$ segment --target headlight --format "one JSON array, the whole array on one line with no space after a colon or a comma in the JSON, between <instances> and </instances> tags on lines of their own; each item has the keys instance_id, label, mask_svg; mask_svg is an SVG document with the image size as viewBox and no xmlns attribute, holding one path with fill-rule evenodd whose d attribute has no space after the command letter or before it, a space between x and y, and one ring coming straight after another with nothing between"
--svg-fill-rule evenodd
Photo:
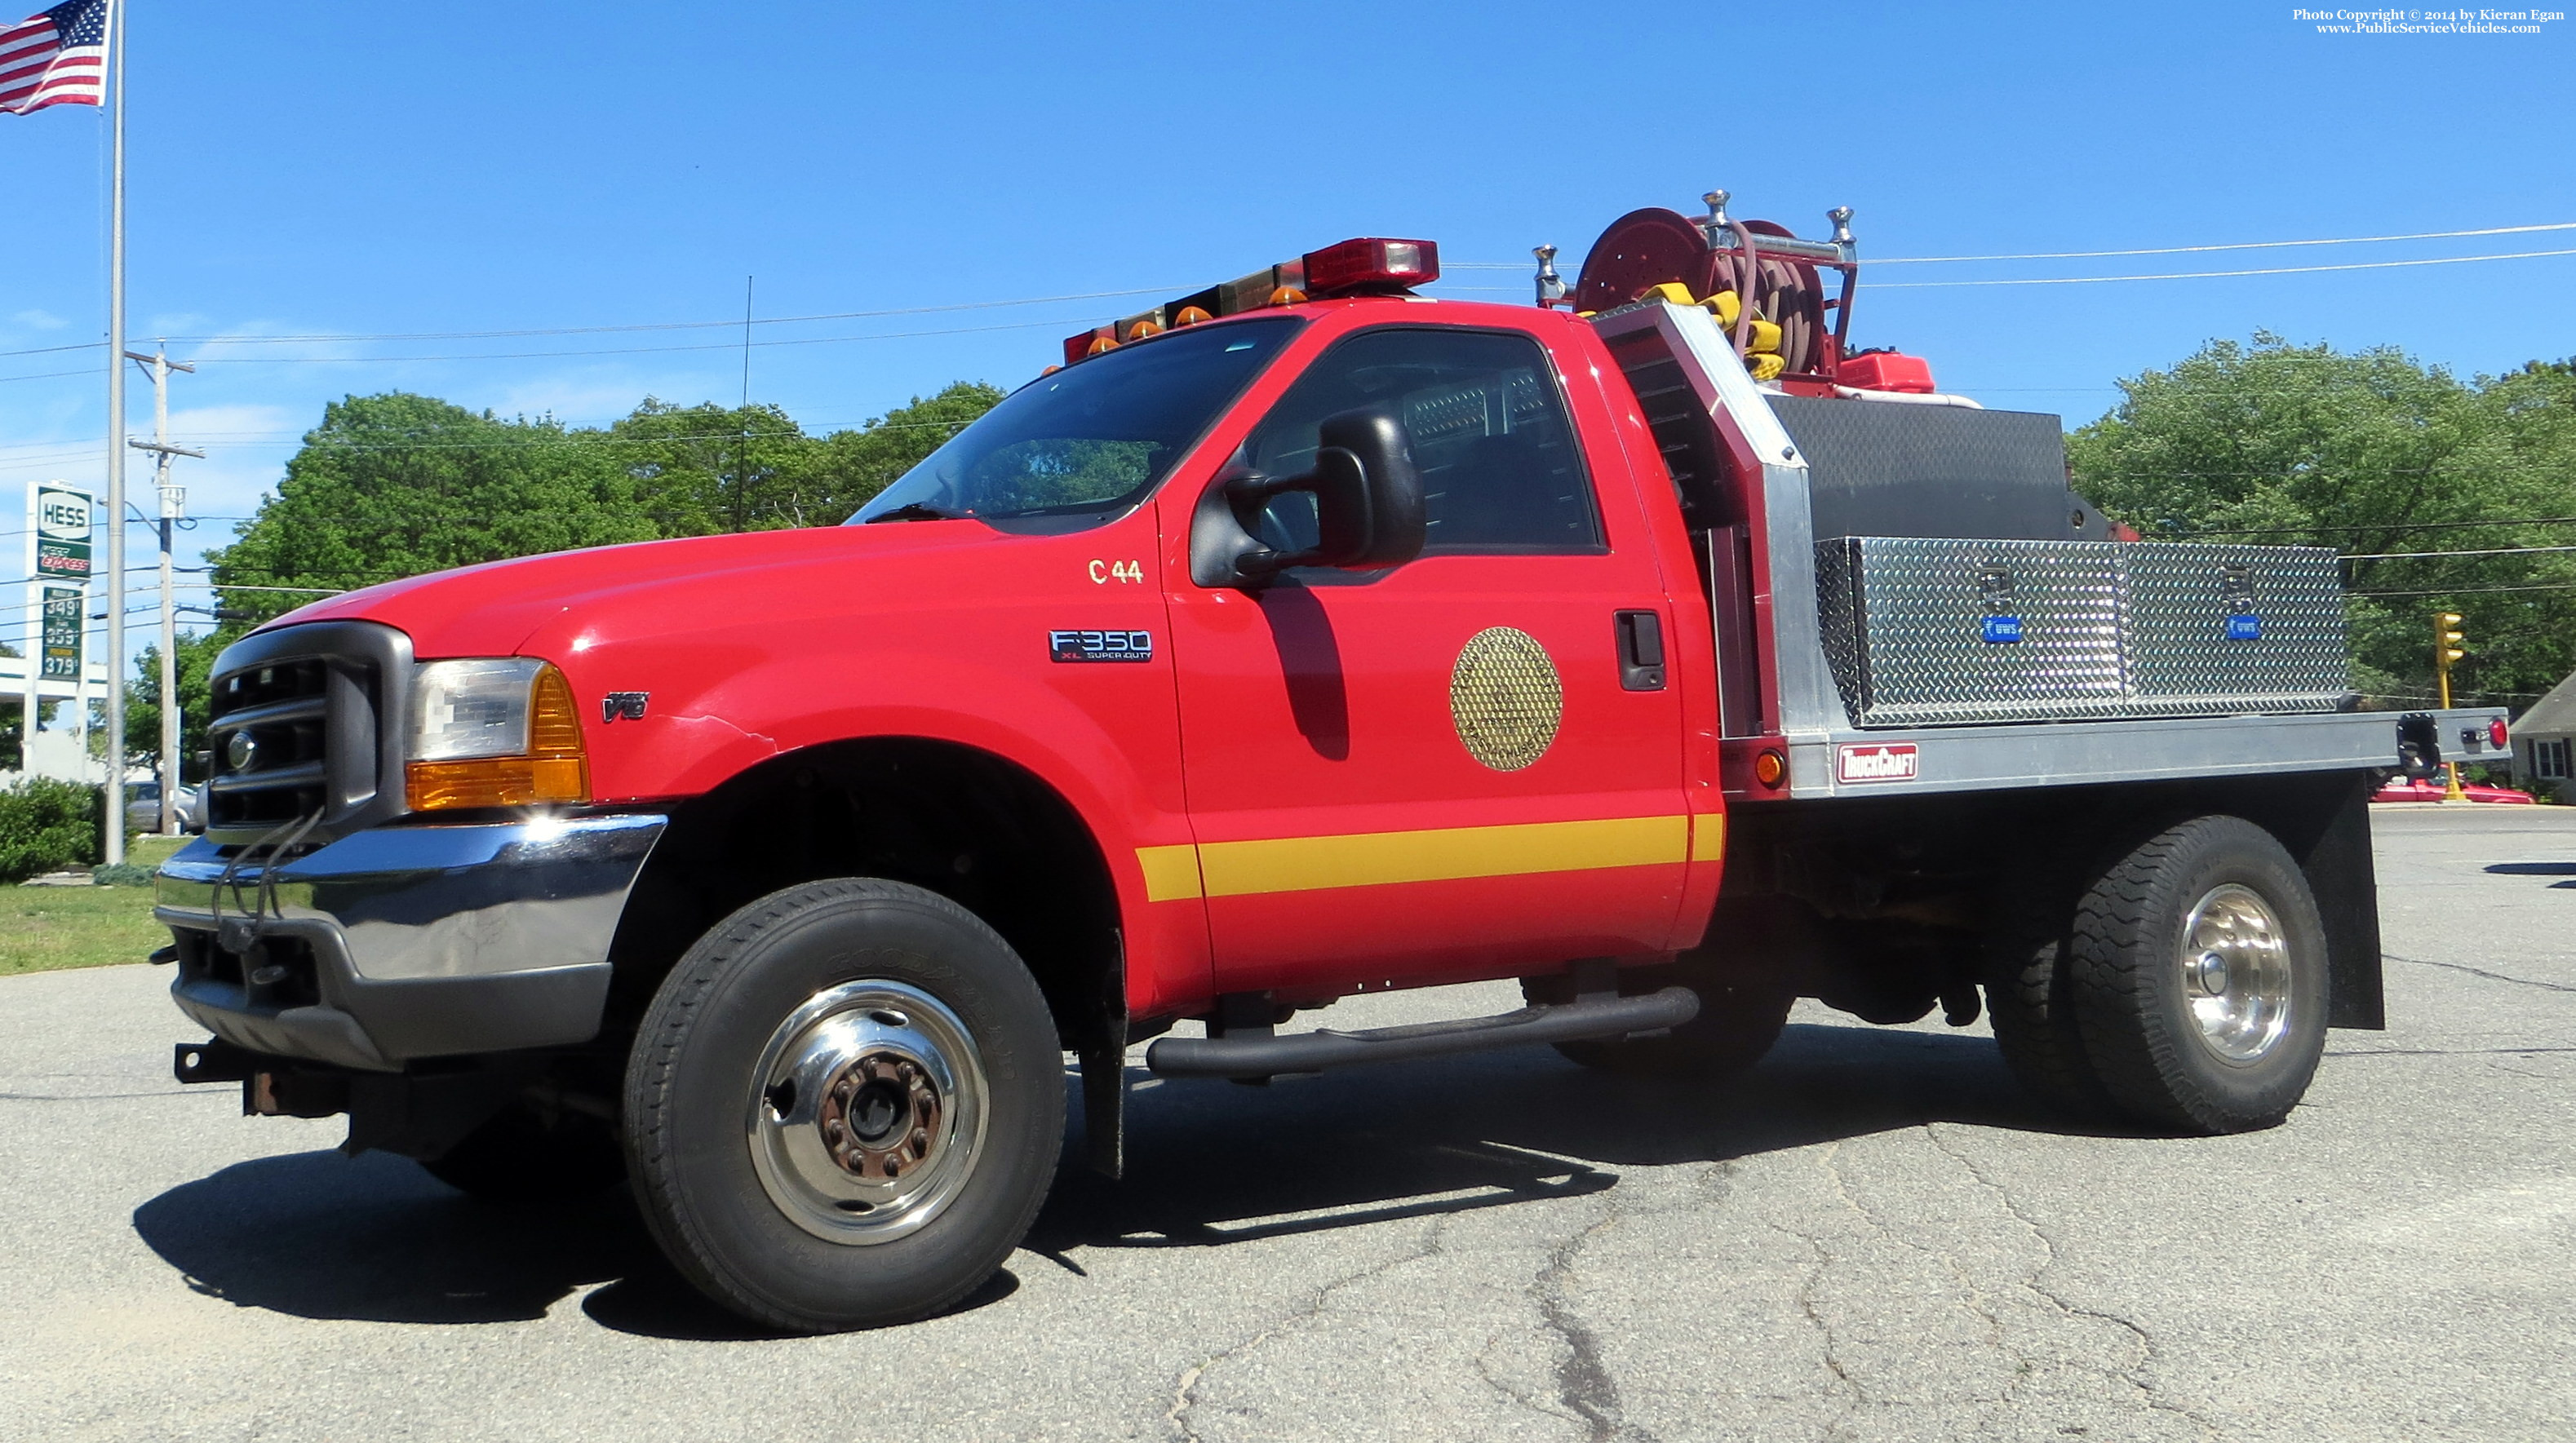
<instances>
[{"instance_id":1,"label":"headlight","mask_svg":"<svg viewBox=\"0 0 2576 1443\"><path fill-rule=\"evenodd\" d=\"M557 667L532 657L432 661L416 665L406 762L406 804L415 811L589 801L584 741L569 684Z\"/></svg>"}]
</instances>

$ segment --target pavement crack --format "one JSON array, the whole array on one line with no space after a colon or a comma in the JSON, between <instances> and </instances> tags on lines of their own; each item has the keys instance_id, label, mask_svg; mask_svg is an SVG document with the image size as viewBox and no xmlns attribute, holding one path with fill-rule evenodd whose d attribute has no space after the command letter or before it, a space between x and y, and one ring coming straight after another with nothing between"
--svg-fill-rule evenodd
<instances>
[{"instance_id":1,"label":"pavement crack","mask_svg":"<svg viewBox=\"0 0 2576 1443\"><path fill-rule=\"evenodd\" d=\"M2127 1331L2138 1343L2139 1355L2136 1365L2115 1370L2131 1385L2143 1406L2184 1419L2206 1436L2215 1437L2222 1431L2206 1417L2162 1395L2156 1376L2163 1363L2163 1350L2149 1329L2129 1317L2072 1302L2046 1283L2045 1275L2057 1265L2060 1254L2055 1240L2028 1214L2011 1192L1964 1152L1942 1136L1938 1127L1927 1119L1923 1126L1926 1138L1982 1188L1992 1193L2006 1214L2026 1230L2041 1248L2041 1261L2019 1285L2064 1315L2099 1320Z\"/></svg>"},{"instance_id":2,"label":"pavement crack","mask_svg":"<svg viewBox=\"0 0 2576 1443\"><path fill-rule=\"evenodd\" d=\"M2466 973L2483 979L2561 993L2576 993L2576 986L2514 976L2462 964L2407 957L2384 952L2383 957L2387 960Z\"/></svg>"},{"instance_id":3,"label":"pavement crack","mask_svg":"<svg viewBox=\"0 0 2576 1443\"><path fill-rule=\"evenodd\" d=\"M1575 1316L1564 1289L1577 1254L1594 1238L1620 1221L1621 1215L1614 1202L1597 1221L1551 1248L1546 1264L1534 1278L1531 1291L1545 1326L1561 1340L1567 1353L1557 1370L1559 1400L1588 1426L1592 1443L1604 1443L1621 1436L1652 1440L1652 1434L1622 1422L1619 1388L1602 1359L1598 1337Z\"/></svg>"},{"instance_id":4,"label":"pavement crack","mask_svg":"<svg viewBox=\"0 0 2576 1443\"><path fill-rule=\"evenodd\" d=\"M1805 1245L1814 1256L1815 1264L1801 1285L1796 1299L1803 1315L1820 1339L1820 1359L1845 1393L1843 1409L1827 1423L1822 1436L1829 1439L1846 1434L1848 1423L1867 1400L1861 1384L1850 1372L1840 1354L1840 1344L1818 1301L1818 1291L1833 1259L1820 1238L1775 1224L1775 1229Z\"/></svg>"},{"instance_id":5,"label":"pavement crack","mask_svg":"<svg viewBox=\"0 0 2576 1443\"><path fill-rule=\"evenodd\" d=\"M1881 1236L1898 1245L1940 1262L1964 1295L1964 1309L1981 1322L1987 1335L1987 1346L2025 1363L2006 1343L2003 1321L1993 1308L1985 1292L1953 1252L1923 1244L1895 1230L1853 1194L1838 1161L1840 1142L1828 1146L1821 1162L1842 1205Z\"/></svg>"},{"instance_id":6,"label":"pavement crack","mask_svg":"<svg viewBox=\"0 0 2576 1443\"><path fill-rule=\"evenodd\" d=\"M1418 1249L1342 1276L1315 1289L1300 1308L1272 1322L1250 1338L1204 1358L1183 1371L1175 1384L1172 1401L1163 1415L1175 1436L1187 1443L1201 1443L1201 1435L1188 1423L1187 1414L1198 1405L1197 1389L1209 1371L1221 1363L1245 1357L1266 1342L1318 1316L1336 1292L1441 1252L1443 1234L1450 1219L1445 1215L1433 1217Z\"/></svg>"}]
</instances>

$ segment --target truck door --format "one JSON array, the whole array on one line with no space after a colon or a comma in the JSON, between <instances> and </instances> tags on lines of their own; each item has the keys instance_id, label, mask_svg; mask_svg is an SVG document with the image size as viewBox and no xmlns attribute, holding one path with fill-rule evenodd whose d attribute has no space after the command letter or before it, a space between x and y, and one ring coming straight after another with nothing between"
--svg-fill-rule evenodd
<instances>
[{"instance_id":1,"label":"truck door","mask_svg":"<svg viewBox=\"0 0 2576 1443\"><path fill-rule=\"evenodd\" d=\"M1294 570L1260 591L1197 587L1167 565L1186 781L1220 991L1511 975L1575 958L1667 949L1691 841L1682 792L1681 710L1653 652L1674 623L1615 444L1589 454L1547 350L1521 331L1407 326L1358 331L1324 350L1256 424L1230 459L1276 476L1309 469L1321 419L1360 405L1393 405L1406 424L1429 499L1429 545L1418 560L1376 573ZM1312 498L1291 492L1265 518L1283 550L1312 542ZM1204 471L1166 493L1165 536L1186 551L1189 510L1214 475ZM1586 414L1601 409L1596 391L1575 393Z\"/></svg>"}]
</instances>

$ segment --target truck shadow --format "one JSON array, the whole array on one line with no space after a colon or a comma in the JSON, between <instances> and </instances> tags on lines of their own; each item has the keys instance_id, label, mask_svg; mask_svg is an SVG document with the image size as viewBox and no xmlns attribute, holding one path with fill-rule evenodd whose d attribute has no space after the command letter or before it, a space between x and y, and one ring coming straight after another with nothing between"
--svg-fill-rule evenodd
<instances>
[{"instance_id":1,"label":"truck shadow","mask_svg":"<svg viewBox=\"0 0 2576 1443\"><path fill-rule=\"evenodd\" d=\"M1759 1069L1727 1084L1697 1084L1595 1074L1540 1048L1279 1080L1266 1087L1156 1080L1132 1067L1126 1181L1113 1185L1070 1164L1031 1235L1030 1249L1078 1272L1077 1251L1093 1247L1200 1247L1596 1192L1616 1186L1619 1167L1711 1163L1937 1122L2064 1134L2136 1135L2072 1122L2044 1111L2016 1084L1986 1036L1793 1024Z\"/></svg>"},{"instance_id":2,"label":"truck shadow","mask_svg":"<svg viewBox=\"0 0 2576 1443\"><path fill-rule=\"evenodd\" d=\"M1619 1167L1713 1162L1939 1121L2051 1133L2070 1130L2023 1097L1983 1036L1793 1025L1761 1069L1730 1086L1712 1088L1591 1074L1541 1048L1284 1080L1265 1088L1135 1077L1125 1182L1111 1184L1080 1167L1078 1085L1065 1168L1026 1246L1076 1275L1086 1248L1203 1247L1596 1192L1617 1185ZM203 1295L305 1318L431 1324L536 1320L577 1291L591 1320L619 1331L680 1340L741 1341L769 1336L704 1303L660 1258L623 1187L575 1203L503 1208L466 1199L398 1157L317 1151L247 1161L159 1194L133 1213L136 1234ZM972 1309L1005 1300L1019 1285L1007 1271L963 1306Z\"/></svg>"}]
</instances>

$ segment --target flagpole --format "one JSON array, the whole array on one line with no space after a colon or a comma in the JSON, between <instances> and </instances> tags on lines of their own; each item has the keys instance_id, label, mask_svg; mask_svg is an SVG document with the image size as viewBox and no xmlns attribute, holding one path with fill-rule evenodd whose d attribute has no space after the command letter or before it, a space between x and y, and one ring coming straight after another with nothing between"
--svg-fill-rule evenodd
<instances>
[{"instance_id":1,"label":"flagpole","mask_svg":"<svg viewBox=\"0 0 2576 1443\"><path fill-rule=\"evenodd\" d=\"M126 433L124 355L125 323L125 91L124 3L110 0L110 50L112 121L110 295L107 361L109 369L107 483L108 536L106 741L109 761L105 800L104 861L111 866L125 861L123 656L125 640L125 476Z\"/></svg>"}]
</instances>

